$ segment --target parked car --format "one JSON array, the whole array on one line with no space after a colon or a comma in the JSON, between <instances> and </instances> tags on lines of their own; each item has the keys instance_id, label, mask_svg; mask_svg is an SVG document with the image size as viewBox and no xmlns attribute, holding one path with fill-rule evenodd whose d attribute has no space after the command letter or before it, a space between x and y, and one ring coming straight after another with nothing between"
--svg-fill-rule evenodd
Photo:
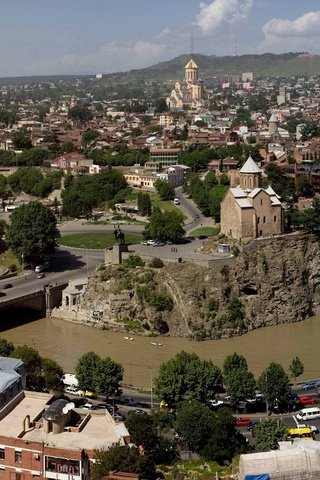
<instances>
[{"instance_id":1,"label":"parked car","mask_svg":"<svg viewBox=\"0 0 320 480\"><path fill-rule=\"evenodd\" d=\"M122 421L126 418L123 415L116 413L113 414L113 419L117 421Z\"/></svg>"},{"instance_id":2,"label":"parked car","mask_svg":"<svg viewBox=\"0 0 320 480\"><path fill-rule=\"evenodd\" d=\"M252 423L250 418L248 417L240 417L236 419L236 426L247 426L251 423Z\"/></svg>"},{"instance_id":3,"label":"parked car","mask_svg":"<svg viewBox=\"0 0 320 480\"><path fill-rule=\"evenodd\" d=\"M93 397L96 395L91 391L87 390L83 391L85 390L79 390L79 395L85 397Z\"/></svg>"},{"instance_id":4,"label":"parked car","mask_svg":"<svg viewBox=\"0 0 320 480\"><path fill-rule=\"evenodd\" d=\"M138 408L137 408L133 410L128 412L128 415L142 415L146 413L148 413L143 410Z\"/></svg>"},{"instance_id":5,"label":"parked car","mask_svg":"<svg viewBox=\"0 0 320 480\"><path fill-rule=\"evenodd\" d=\"M318 401L317 397L309 395L302 395L298 397L299 401L302 405L313 405L318 403Z\"/></svg>"},{"instance_id":6,"label":"parked car","mask_svg":"<svg viewBox=\"0 0 320 480\"><path fill-rule=\"evenodd\" d=\"M38 279L41 279L45 277L45 273L41 272L43 273L39 273L37 276Z\"/></svg>"},{"instance_id":7,"label":"parked car","mask_svg":"<svg viewBox=\"0 0 320 480\"><path fill-rule=\"evenodd\" d=\"M305 390L312 389L316 388L320 386L320 382L318 381L310 381L302 385L302 389Z\"/></svg>"},{"instance_id":8,"label":"parked car","mask_svg":"<svg viewBox=\"0 0 320 480\"><path fill-rule=\"evenodd\" d=\"M140 242L142 246L143 245L148 246L150 245L148 240L144 240Z\"/></svg>"},{"instance_id":9,"label":"parked car","mask_svg":"<svg viewBox=\"0 0 320 480\"><path fill-rule=\"evenodd\" d=\"M92 406L91 409L92 410L107 410L108 408L106 403L99 403L97 404Z\"/></svg>"},{"instance_id":10,"label":"parked car","mask_svg":"<svg viewBox=\"0 0 320 480\"><path fill-rule=\"evenodd\" d=\"M2 284L2 289L6 289L14 287L13 286L13 285L9 283L6 283Z\"/></svg>"},{"instance_id":11,"label":"parked car","mask_svg":"<svg viewBox=\"0 0 320 480\"><path fill-rule=\"evenodd\" d=\"M78 388L71 386L67 386L69 387L66 387L64 391L69 394L80 396L81 396L80 392L81 392Z\"/></svg>"},{"instance_id":12,"label":"parked car","mask_svg":"<svg viewBox=\"0 0 320 480\"><path fill-rule=\"evenodd\" d=\"M124 398L122 401L123 404L130 406L138 406L139 404L139 402L133 398Z\"/></svg>"},{"instance_id":13,"label":"parked car","mask_svg":"<svg viewBox=\"0 0 320 480\"><path fill-rule=\"evenodd\" d=\"M153 244L154 247L159 247L164 246L167 244L164 242L158 241Z\"/></svg>"},{"instance_id":14,"label":"parked car","mask_svg":"<svg viewBox=\"0 0 320 480\"><path fill-rule=\"evenodd\" d=\"M300 424L296 426L298 427L297 428L301 429L302 428L310 428L312 433L314 434L314 435L319 433L319 428L317 426L306 424Z\"/></svg>"}]
</instances>

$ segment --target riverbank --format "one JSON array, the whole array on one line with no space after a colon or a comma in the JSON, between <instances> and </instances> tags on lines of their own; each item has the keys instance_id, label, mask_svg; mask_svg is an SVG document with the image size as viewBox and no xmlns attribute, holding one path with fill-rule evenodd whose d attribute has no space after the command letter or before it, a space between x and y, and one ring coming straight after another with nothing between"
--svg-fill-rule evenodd
<instances>
[{"instance_id":1,"label":"riverbank","mask_svg":"<svg viewBox=\"0 0 320 480\"><path fill-rule=\"evenodd\" d=\"M33 319L27 316L27 312L17 312L9 311L2 314L0 336L5 338L15 343L25 343L30 346L37 348L42 356L53 358L68 372L74 371L77 360L81 355L91 350L102 356L109 356L114 360L121 363L124 368L124 383L148 390L162 362L166 361L182 350L189 352L195 352L199 357L212 360L215 364L222 366L225 357L235 351L245 356L251 369L257 377L271 361L281 363L286 371L294 356L298 356L304 364L305 371L301 379L319 378L320 350L320 317L314 317L299 323L285 324L257 329L239 337L201 342L191 341L185 338L168 337L162 338L129 336L135 339L131 341L125 339L126 334L97 329L68 322L54 318ZM152 343L162 343L158 347Z\"/></svg>"}]
</instances>

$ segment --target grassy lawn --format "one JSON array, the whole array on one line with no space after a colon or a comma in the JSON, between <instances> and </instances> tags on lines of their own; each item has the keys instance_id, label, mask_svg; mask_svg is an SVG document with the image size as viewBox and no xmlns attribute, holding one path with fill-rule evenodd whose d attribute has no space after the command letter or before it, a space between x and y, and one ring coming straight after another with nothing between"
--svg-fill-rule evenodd
<instances>
[{"instance_id":1,"label":"grassy lawn","mask_svg":"<svg viewBox=\"0 0 320 480\"><path fill-rule=\"evenodd\" d=\"M218 227L201 227L189 233L188 235L192 237L196 237L202 235L211 236L215 236L219 234L220 230Z\"/></svg>"},{"instance_id":2,"label":"grassy lawn","mask_svg":"<svg viewBox=\"0 0 320 480\"><path fill-rule=\"evenodd\" d=\"M116 242L114 236L112 232L100 232L95 233L87 233L70 235L62 236L59 240L59 244L65 246L77 248L100 249L109 248L113 246ZM131 244L139 243L142 239L142 235L138 234L125 234L125 239L126 243Z\"/></svg>"},{"instance_id":3,"label":"grassy lawn","mask_svg":"<svg viewBox=\"0 0 320 480\"><path fill-rule=\"evenodd\" d=\"M15 264L17 267L17 271L21 273L22 269L18 259L17 258L10 250L6 251L1 253L0 256L0 269L7 270L11 265Z\"/></svg>"},{"instance_id":4,"label":"grassy lawn","mask_svg":"<svg viewBox=\"0 0 320 480\"><path fill-rule=\"evenodd\" d=\"M151 192L150 195L153 206L158 207L165 212L173 211L177 212L183 216L183 220L187 218L182 212L172 201L168 200L161 200L158 194L154 192Z\"/></svg>"}]
</instances>

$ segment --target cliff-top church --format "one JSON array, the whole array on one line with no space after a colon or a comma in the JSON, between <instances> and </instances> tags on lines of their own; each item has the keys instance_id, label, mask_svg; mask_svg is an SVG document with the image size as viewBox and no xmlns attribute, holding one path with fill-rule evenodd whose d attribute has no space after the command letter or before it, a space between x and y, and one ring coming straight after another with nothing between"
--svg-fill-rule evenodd
<instances>
[{"instance_id":1,"label":"cliff-top church","mask_svg":"<svg viewBox=\"0 0 320 480\"><path fill-rule=\"evenodd\" d=\"M240 170L240 185L235 188L230 188L221 204L221 233L234 239L241 240L282 234L284 225L283 216L283 208L279 197L270 186L266 189L261 187L261 170L250 156Z\"/></svg>"},{"instance_id":2,"label":"cliff-top church","mask_svg":"<svg viewBox=\"0 0 320 480\"><path fill-rule=\"evenodd\" d=\"M175 83L175 86L170 95L166 100L167 105L171 110L196 109L205 106L208 97L204 83L199 78L199 68L193 59L190 60L185 67L185 77L184 81Z\"/></svg>"}]
</instances>

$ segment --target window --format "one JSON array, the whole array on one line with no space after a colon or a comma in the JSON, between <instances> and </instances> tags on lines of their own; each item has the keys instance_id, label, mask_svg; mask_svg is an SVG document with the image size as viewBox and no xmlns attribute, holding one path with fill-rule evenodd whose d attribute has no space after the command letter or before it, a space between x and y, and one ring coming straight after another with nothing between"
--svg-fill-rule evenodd
<instances>
[{"instance_id":1,"label":"window","mask_svg":"<svg viewBox=\"0 0 320 480\"><path fill-rule=\"evenodd\" d=\"M275 223L277 218L275 214L274 219L274 221Z\"/></svg>"},{"instance_id":2,"label":"window","mask_svg":"<svg viewBox=\"0 0 320 480\"><path fill-rule=\"evenodd\" d=\"M22 478L22 477L21 473L17 472L16 471L16 476L15 474L16 480L21 480Z\"/></svg>"},{"instance_id":3,"label":"window","mask_svg":"<svg viewBox=\"0 0 320 480\"><path fill-rule=\"evenodd\" d=\"M0 459L5 459L5 449L4 448L0 448Z\"/></svg>"},{"instance_id":4,"label":"window","mask_svg":"<svg viewBox=\"0 0 320 480\"><path fill-rule=\"evenodd\" d=\"M263 223L267 222L266 221L266 217L264 215L263 219Z\"/></svg>"},{"instance_id":5,"label":"window","mask_svg":"<svg viewBox=\"0 0 320 480\"><path fill-rule=\"evenodd\" d=\"M257 222L259 225L260 221L260 217L257 217Z\"/></svg>"},{"instance_id":6,"label":"window","mask_svg":"<svg viewBox=\"0 0 320 480\"><path fill-rule=\"evenodd\" d=\"M263 202L261 198L261 206Z\"/></svg>"},{"instance_id":7,"label":"window","mask_svg":"<svg viewBox=\"0 0 320 480\"><path fill-rule=\"evenodd\" d=\"M17 463L21 464L22 462L22 452L20 451L15 451L15 463Z\"/></svg>"}]
</instances>

